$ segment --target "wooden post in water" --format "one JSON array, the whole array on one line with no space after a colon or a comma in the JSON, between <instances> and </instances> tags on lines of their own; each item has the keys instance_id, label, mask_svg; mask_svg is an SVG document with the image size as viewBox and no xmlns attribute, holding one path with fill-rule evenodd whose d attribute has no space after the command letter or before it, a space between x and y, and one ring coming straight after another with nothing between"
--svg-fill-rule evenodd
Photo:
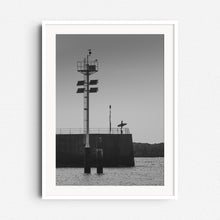
<instances>
[{"instance_id":1,"label":"wooden post in water","mask_svg":"<svg viewBox=\"0 0 220 220\"><path fill-rule=\"evenodd\" d=\"M96 154L97 168L97 174L103 174L103 149L96 149Z\"/></svg>"},{"instance_id":2,"label":"wooden post in water","mask_svg":"<svg viewBox=\"0 0 220 220\"><path fill-rule=\"evenodd\" d=\"M97 174L103 174L103 152L102 145L102 141L101 137L99 137L97 143L98 141L96 148L97 146L96 151L96 162L97 170Z\"/></svg>"}]
</instances>

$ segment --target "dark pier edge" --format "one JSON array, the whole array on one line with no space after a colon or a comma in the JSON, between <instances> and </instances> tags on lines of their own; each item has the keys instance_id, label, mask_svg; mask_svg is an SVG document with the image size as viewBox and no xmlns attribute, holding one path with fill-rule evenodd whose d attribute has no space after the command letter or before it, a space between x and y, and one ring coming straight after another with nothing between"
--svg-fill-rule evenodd
<instances>
[{"instance_id":1,"label":"dark pier edge","mask_svg":"<svg viewBox=\"0 0 220 220\"><path fill-rule=\"evenodd\" d=\"M134 167L134 155L132 138L132 134L90 134L90 155L91 155L89 163L90 163L91 167L96 167L97 162L96 159L96 150L97 138L101 137L102 141L103 157L103 167ZM56 167L84 167L84 155L85 150L84 145L84 134L56 134Z\"/></svg>"}]
</instances>

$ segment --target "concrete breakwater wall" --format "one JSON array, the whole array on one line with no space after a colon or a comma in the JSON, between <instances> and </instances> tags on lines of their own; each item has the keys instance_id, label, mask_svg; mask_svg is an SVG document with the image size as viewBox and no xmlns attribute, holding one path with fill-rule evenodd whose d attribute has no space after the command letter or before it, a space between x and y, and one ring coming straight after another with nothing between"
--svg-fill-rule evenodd
<instances>
[{"instance_id":1,"label":"concrete breakwater wall","mask_svg":"<svg viewBox=\"0 0 220 220\"><path fill-rule=\"evenodd\" d=\"M94 168L96 165L96 153L97 141L100 137L102 140L101 144L103 151L103 163L104 167L122 167L120 166L129 167L134 166L134 155L132 139L132 135L130 134L90 134L91 158L91 164ZM83 167L84 161L84 134L56 134L56 167Z\"/></svg>"}]
</instances>

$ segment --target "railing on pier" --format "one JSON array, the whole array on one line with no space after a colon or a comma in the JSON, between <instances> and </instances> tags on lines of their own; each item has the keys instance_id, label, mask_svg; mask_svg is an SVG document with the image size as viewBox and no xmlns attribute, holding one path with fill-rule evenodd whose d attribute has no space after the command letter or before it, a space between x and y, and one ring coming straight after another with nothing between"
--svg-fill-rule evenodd
<instances>
[{"instance_id":1,"label":"railing on pier","mask_svg":"<svg viewBox=\"0 0 220 220\"><path fill-rule=\"evenodd\" d=\"M110 130L107 128L90 128L89 132L91 133L89 134L121 134L121 128L111 128L111 133ZM57 128L56 130L56 134L84 134L85 132L86 131L82 128ZM130 134L129 128L122 128L122 134Z\"/></svg>"}]
</instances>

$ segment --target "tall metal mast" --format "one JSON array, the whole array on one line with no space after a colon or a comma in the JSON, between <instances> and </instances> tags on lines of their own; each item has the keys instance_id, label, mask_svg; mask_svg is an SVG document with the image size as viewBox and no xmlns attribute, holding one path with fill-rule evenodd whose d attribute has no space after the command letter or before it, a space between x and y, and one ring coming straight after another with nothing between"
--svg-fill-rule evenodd
<instances>
[{"instance_id":1,"label":"tall metal mast","mask_svg":"<svg viewBox=\"0 0 220 220\"><path fill-rule=\"evenodd\" d=\"M86 123L86 141L85 148L90 148L89 141L89 57L91 54L91 50L89 50L89 54L87 54L87 58L86 62L87 60L86 66L87 64L86 73L86 92L85 90L86 97L85 95L86 102L86 106L84 110L85 112L86 110L86 115L85 119Z\"/></svg>"},{"instance_id":2,"label":"tall metal mast","mask_svg":"<svg viewBox=\"0 0 220 220\"><path fill-rule=\"evenodd\" d=\"M98 60L90 61L89 58L92 53L90 48L86 57L83 61L78 61L77 64L77 71L83 74L84 75L84 79L83 81L79 81L77 82L77 86L84 86L84 88L78 88L77 93L84 93L84 124L85 144L85 148L84 169L84 173L89 173L91 172L90 159L90 152L89 133L89 93L95 93L99 90L98 89L97 87L90 88L90 85L97 85L98 81L99 80L90 80L89 82L89 76L98 71Z\"/></svg>"}]
</instances>

